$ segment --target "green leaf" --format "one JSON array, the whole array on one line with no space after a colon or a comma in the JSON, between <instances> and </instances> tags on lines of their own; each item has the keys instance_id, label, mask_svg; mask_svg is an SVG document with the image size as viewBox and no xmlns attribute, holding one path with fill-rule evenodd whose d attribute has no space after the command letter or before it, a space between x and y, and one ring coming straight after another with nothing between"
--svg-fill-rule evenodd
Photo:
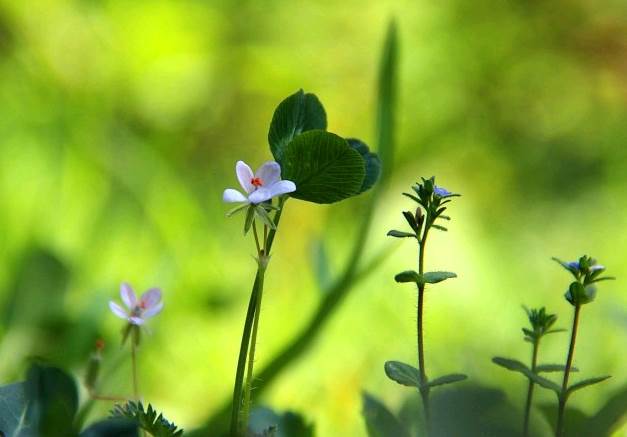
<instances>
[{"instance_id":1,"label":"green leaf","mask_svg":"<svg viewBox=\"0 0 627 437\"><path fill-rule=\"evenodd\" d=\"M257 216L258 216L263 223L271 229L276 229L276 227L272 219L264 207L258 204L255 208Z\"/></svg>"},{"instance_id":2,"label":"green leaf","mask_svg":"<svg viewBox=\"0 0 627 437\"><path fill-rule=\"evenodd\" d=\"M6 437L27 437L34 436L35 433L26 417L27 408L27 404L24 391L24 383L16 383L0 387L0 429Z\"/></svg>"},{"instance_id":3,"label":"green leaf","mask_svg":"<svg viewBox=\"0 0 627 437\"><path fill-rule=\"evenodd\" d=\"M461 381L467 379L467 375L461 374L451 374L433 379L428 381L427 385L430 387L434 387L442 385L449 384Z\"/></svg>"},{"instance_id":4,"label":"green leaf","mask_svg":"<svg viewBox=\"0 0 627 437\"><path fill-rule=\"evenodd\" d=\"M419 370L408 364L397 361L387 361L384 365L384 369L386 374L389 378L402 385L420 388L421 386L421 379Z\"/></svg>"},{"instance_id":5,"label":"green leaf","mask_svg":"<svg viewBox=\"0 0 627 437\"><path fill-rule=\"evenodd\" d=\"M627 421L627 385L624 385L620 390L613 394L588 422L588 428L591 432L595 432L599 435L612 435L613 432L617 431L621 424Z\"/></svg>"},{"instance_id":6,"label":"green leaf","mask_svg":"<svg viewBox=\"0 0 627 437\"><path fill-rule=\"evenodd\" d=\"M388 27L381 57L379 70L377 92L378 90L377 123L377 151L380 157L383 168L382 173L382 183L385 183L390 176L393 164L396 128L396 108L398 80L398 46L397 27L395 21L391 20Z\"/></svg>"},{"instance_id":7,"label":"green leaf","mask_svg":"<svg viewBox=\"0 0 627 437\"><path fill-rule=\"evenodd\" d=\"M410 437L407 430L387 407L381 402L367 393L363 393L362 397L363 401L362 414L366 423L368 437Z\"/></svg>"},{"instance_id":8,"label":"green leaf","mask_svg":"<svg viewBox=\"0 0 627 437\"><path fill-rule=\"evenodd\" d=\"M244 231L245 236L249 231L251 227L254 220L255 214L255 206L253 205L249 205L246 216L245 220Z\"/></svg>"},{"instance_id":9,"label":"green leaf","mask_svg":"<svg viewBox=\"0 0 627 437\"><path fill-rule=\"evenodd\" d=\"M591 385L599 383L606 380L612 376L608 376L596 377L583 380L576 383L572 385L568 388L566 392L567 396L571 395L574 392L581 389Z\"/></svg>"},{"instance_id":10,"label":"green leaf","mask_svg":"<svg viewBox=\"0 0 627 437\"><path fill-rule=\"evenodd\" d=\"M31 405L28 409L27 418L39 431L41 435L48 437L67 437L75 434L72 424L78 407L78 391L74 379L61 369L38 364L34 364L29 368L25 389L26 401Z\"/></svg>"},{"instance_id":11,"label":"green leaf","mask_svg":"<svg viewBox=\"0 0 627 437\"><path fill-rule=\"evenodd\" d=\"M409 270L411 271L406 271L399 273L395 276L395 281L401 283L413 282L417 284L421 282L421 277L417 272L413 271Z\"/></svg>"},{"instance_id":12,"label":"green leaf","mask_svg":"<svg viewBox=\"0 0 627 437\"><path fill-rule=\"evenodd\" d=\"M521 373L534 382L543 387L552 390L558 394L561 392L561 388L555 383L534 373L525 365L519 361L500 357L495 357L491 360L496 364L509 370Z\"/></svg>"},{"instance_id":13,"label":"green leaf","mask_svg":"<svg viewBox=\"0 0 627 437\"><path fill-rule=\"evenodd\" d=\"M319 130L313 130L302 134L297 137L285 148L281 162L283 178L294 182L296 186L296 191L290 194L291 197L316 203L332 203L359 194L365 175L365 166L361 155L342 138L334 134Z\"/></svg>"},{"instance_id":14,"label":"green leaf","mask_svg":"<svg viewBox=\"0 0 627 437\"><path fill-rule=\"evenodd\" d=\"M458 277L455 273L451 272L439 271L434 272L427 272L422 275L424 283L432 283L430 284L441 282L447 279Z\"/></svg>"},{"instance_id":15,"label":"green leaf","mask_svg":"<svg viewBox=\"0 0 627 437\"><path fill-rule=\"evenodd\" d=\"M315 95L309 93L305 94L302 89L280 102L275 111L270 126L268 135L268 139L272 153L277 161L282 161L284 151L287 146L295 137L304 132L311 130L326 130L327 124L325 111L321 103Z\"/></svg>"},{"instance_id":16,"label":"green leaf","mask_svg":"<svg viewBox=\"0 0 627 437\"><path fill-rule=\"evenodd\" d=\"M359 152L363 159L365 164L365 176L361 187L358 193L361 193L371 188L377 181L380 175L381 169L381 163L377 154L370 152L368 146L360 140L352 138L345 140L352 148Z\"/></svg>"},{"instance_id":17,"label":"green leaf","mask_svg":"<svg viewBox=\"0 0 627 437\"><path fill-rule=\"evenodd\" d=\"M416 235L411 233L395 230L391 230L387 233L387 237L388 236L399 238L407 238L411 237L416 238Z\"/></svg>"},{"instance_id":18,"label":"green leaf","mask_svg":"<svg viewBox=\"0 0 627 437\"><path fill-rule=\"evenodd\" d=\"M565 365L559 364L540 364L542 365L537 365L535 369L536 373L562 372L565 370ZM579 370L575 367L571 367L571 372L576 372Z\"/></svg>"},{"instance_id":19,"label":"green leaf","mask_svg":"<svg viewBox=\"0 0 627 437\"><path fill-rule=\"evenodd\" d=\"M283 413L279 413L264 407L258 407L253 410L250 417L249 427L252 432L251 437L263 437L267 436L282 437L314 437L314 425L307 422L305 418L300 414L289 411Z\"/></svg>"},{"instance_id":20,"label":"green leaf","mask_svg":"<svg viewBox=\"0 0 627 437\"><path fill-rule=\"evenodd\" d=\"M580 410L574 407L567 406L564 413L565 429L565 436L575 437L582 436L588 437L597 436L608 436L609 434L590 432L586 432L590 418ZM555 403L546 403L544 404L540 404L539 408L542 412L554 433L556 428L556 421L558 414L558 405ZM577 430L578 434L574 434L575 430Z\"/></svg>"},{"instance_id":21,"label":"green leaf","mask_svg":"<svg viewBox=\"0 0 627 437\"><path fill-rule=\"evenodd\" d=\"M122 418L113 418L96 422L80 433L80 437L139 437L138 424L133 420Z\"/></svg>"}]
</instances>

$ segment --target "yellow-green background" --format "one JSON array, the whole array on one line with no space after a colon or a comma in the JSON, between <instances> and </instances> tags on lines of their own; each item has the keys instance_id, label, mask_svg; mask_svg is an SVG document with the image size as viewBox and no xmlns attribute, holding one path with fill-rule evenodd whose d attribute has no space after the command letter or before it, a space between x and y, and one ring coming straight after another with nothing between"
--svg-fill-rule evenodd
<instances>
[{"instance_id":1,"label":"yellow-green background","mask_svg":"<svg viewBox=\"0 0 627 437\"><path fill-rule=\"evenodd\" d=\"M234 163L241 158L255 167L271 157L265 135L277 102L300 87L317 94L328 110L329 130L374 144L377 64L388 18L395 14L399 26L400 62L398 145L390 183L377 209L365 256L389 244L400 247L350 295L311 349L274 384L263 400L273 408L303 410L322 436L360 436L366 433L360 415L360 392L367 389L395 408L408 392L385 377L382 364L386 359L415 360L415 291L392 280L395 272L415 268L416 249L411 242L389 241L386 230L404 226L400 211L412 204L399 194L420 177L435 175L442 186L464 195L452 205L450 232L432 236L426 268L452 270L460 275L428 293L425 325L428 372L433 375L462 371L478 382L503 386L514 403L520 404L526 381L489 363L494 354L527 360L529 351L519 329L527 321L519 305L542 306L560 315L558 326L568 327L572 310L562 296L570 278L549 257L572 259L584 253L596 256L618 280L601 284L596 303L584 308L575 362L585 376L612 374L614 378L572 398L572 404L592 413L607 395L624 385L627 318L627 3L621 0L491 1L226 1L158 0L0 1L0 308L3 312L0 349L0 383L21 379L28 357L39 354L80 374L97 334L107 339L106 366L115 363L121 322L106 308L124 279L141 291L156 284L164 290L165 311L152 321L140 355L142 394L178 424L191 430L230 396L244 315L255 266L252 241L242 236L242 217L225 218L221 190L236 185ZM263 365L308 319L320 298L311 264L312 244L323 238L336 273L344 263L366 195L329 206L288 201L266 284L256 364ZM564 360L567 334L547 338L541 353L544 362ZM130 393L129 363L125 360L105 389L112 393ZM47 289L54 271L67 272L67 283ZM538 400L553 401L553 396L540 390Z\"/></svg>"}]
</instances>

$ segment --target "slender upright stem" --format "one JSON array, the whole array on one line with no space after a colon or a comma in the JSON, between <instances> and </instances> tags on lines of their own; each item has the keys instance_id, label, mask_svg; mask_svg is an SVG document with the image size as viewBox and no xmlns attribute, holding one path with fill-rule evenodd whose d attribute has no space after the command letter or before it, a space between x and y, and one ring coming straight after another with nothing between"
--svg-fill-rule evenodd
<instances>
[{"instance_id":1,"label":"slender upright stem","mask_svg":"<svg viewBox=\"0 0 627 437\"><path fill-rule=\"evenodd\" d=\"M255 319L258 324L258 302L263 284L263 276L265 271L266 265L262 266L260 262L250 296L241 342L233 393L233 399L231 412L230 433L231 437L240 437L243 435L241 419L241 410L243 406L242 398L249 399L246 403L247 408L249 408L250 400L250 392L244 388L244 377L246 370L246 365L249 349L254 353L254 346L251 346L251 338ZM264 256L269 256L276 232L287 197L281 197L279 200L279 208L274 217L274 223L275 227L269 231L266 238L266 231L264 228L264 245L263 252ZM262 256L262 251L258 244L258 255ZM252 373L252 366L249 362L249 373ZM247 425L247 423L243 423L244 429ZM247 422L247 416L244 420Z\"/></svg>"},{"instance_id":2,"label":"slender upright stem","mask_svg":"<svg viewBox=\"0 0 627 437\"><path fill-rule=\"evenodd\" d=\"M256 347L256 343L260 313L261 304L263 293L263 287L265 272L265 267L260 266L259 283L255 309L255 312L252 329L252 333L250 341L250 349L248 355L248 361L246 381L244 388L244 397L241 417L240 420L241 431L245 431L249 416L250 411L251 395L253 383L253 371Z\"/></svg>"},{"instance_id":3,"label":"slender upright stem","mask_svg":"<svg viewBox=\"0 0 627 437\"><path fill-rule=\"evenodd\" d=\"M525 410L523 428L523 437L527 437L529 433L529 421L532 402L533 393L534 387L534 382L531 380L529 380L528 387ZM536 372L537 362L537 357L539 346L540 339L538 337L533 344L532 358L531 363L531 370L534 374Z\"/></svg>"},{"instance_id":4,"label":"slender upright stem","mask_svg":"<svg viewBox=\"0 0 627 437\"><path fill-rule=\"evenodd\" d=\"M132 375L133 388L134 400L138 400L139 398L138 382L137 371L136 345L134 337L131 342L131 353ZM137 329L139 328L134 328Z\"/></svg>"},{"instance_id":5,"label":"slender upright stem","mask_svg":"<svg viewBox=\"0 0 627 437\"><path fill-rule=\"evenodd\" d=\"M575 310L573 320L570 343L566 365L564 373L561 392L559 396L559 402L558 415L556 429L556 437L562 437L564 434L564 419L565 407L567 399L567 393L569 376L572 366L573 359L578 326L579 321L580 305L575 305Z\"/></svg>"},{"instance_id":6,"label":"slender upright stem","mask_svg":"<svg viewBox=\"0 0 627 437\"><path fill-rule=\"evenodd\" d=\"M421 394L424 412L426 436L430 431L430 417L429 388L425 385L427 381L424 354L423 325L424 303L424 296L425 284L421 282L418 286L417 330L418 356L418 364L421 380L420 394ZM419 243L419 273L421 276L424 272L424 266L425 248L429 227L426 225L422 238Z\"/></svg>"}]
</instances>

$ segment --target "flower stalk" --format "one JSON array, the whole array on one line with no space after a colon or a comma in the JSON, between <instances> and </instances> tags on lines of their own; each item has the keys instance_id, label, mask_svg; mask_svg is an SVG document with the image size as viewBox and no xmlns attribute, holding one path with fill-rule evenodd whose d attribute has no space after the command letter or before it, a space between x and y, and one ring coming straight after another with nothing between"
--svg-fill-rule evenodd
<instances>
[{"instance_id":1,"label":"flower stalk","mask_svg":"<svg viewBox=\"0 0 627 437\"><path fill-rule=\"evenodd\" d=\"M575 305L574 312L573 322L566 364L563 377L561 393L558 398L558 413L556 429L556 436L560 437L564 436L564 417L565 409L568 393L567 394L569 378L572 366L575 348L575 344L577 335L581 305Z\"/></svg>"}]
</instances>

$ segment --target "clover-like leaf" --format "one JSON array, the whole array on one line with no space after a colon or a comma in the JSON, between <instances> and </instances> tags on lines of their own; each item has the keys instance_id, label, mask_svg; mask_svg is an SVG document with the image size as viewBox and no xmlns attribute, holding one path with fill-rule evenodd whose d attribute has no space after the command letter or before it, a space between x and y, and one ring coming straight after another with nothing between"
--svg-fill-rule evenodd
<instances>
[{"instance_id":1,"label":"clover-like leaf","mask_svg":"<svg viewBox=\"0 0 627 437\"><path fill-rule=\"evenodd\" d=\"M314 94L306 93L301 89L281 102L276 109L273 115L268 135L268 139L272 153L277 161L281 161L286 147L295 137L304 132L315 129L326 130L327 125L326 114L324 108L318 99Z\"/></svg>"},{"instance_id":2,"label":"clover-like leaf","mask_svg":"<svg viewBox=\"0 0 627 437\"><path fill-rule=\"evenodd\" d=\"M402 385L420 388L421 386L421 379L420 372L414 367L408 364L397 361L387 361L384 365L384 369L386 374L389 378Z\"/></svg>"},{"instance_id":3,"label":"clover-like leaf","mask_svg":"<svg viewBox=\"0 0 627 437\"><path fill-rule=\"evenodd\" d=\"M360 154L364 160L365 166L365 176L359 192L361 193L371 188L378 180L381 172L381 162L377 154L371 152L366 144L357 139L350 138L346 140L351 147L360 153Z\"/></svg>"},{"instance_id":4,"label":"clover-like leaf","mask_svg":"<svg viewBox=\"0 0 627 437\"><path fill-rule=\"evenodd\" d=\"M280 162L282 170L282 177L295 183L296 191L290 194L291 197L316 203L332 203L359 194L365 177L365 163L359 152L349 146L346 140L334 134L320 130L312 130L298 136L285 148Z\"/></svg>"}]
</instances>

